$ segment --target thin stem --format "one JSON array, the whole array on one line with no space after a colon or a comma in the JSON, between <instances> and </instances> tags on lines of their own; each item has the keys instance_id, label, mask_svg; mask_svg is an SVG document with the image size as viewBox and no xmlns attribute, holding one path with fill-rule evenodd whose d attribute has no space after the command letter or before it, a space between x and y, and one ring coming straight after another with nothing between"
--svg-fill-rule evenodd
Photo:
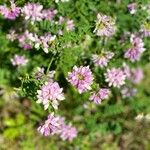
<instances>
[{"instance_id":1,"label":"thin stem","mask_svg":"<svg viewBox=\"0 0 150 150\"><path fill-rule=\"evenodd\" d=\"M54 59L54 56L53 56L50 61L48 65L48 67L46 73L47 74L49 70Z\"/></svg>"}]
</instances>

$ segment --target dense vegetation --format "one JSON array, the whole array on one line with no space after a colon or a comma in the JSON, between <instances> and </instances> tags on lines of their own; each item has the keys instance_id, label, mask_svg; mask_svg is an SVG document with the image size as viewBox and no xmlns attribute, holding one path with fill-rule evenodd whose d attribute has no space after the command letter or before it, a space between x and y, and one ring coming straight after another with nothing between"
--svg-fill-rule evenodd
<instances>
[{"instance_id":1,"label":"dense vegetation","mask_svg":"<svg viewBox=\"0 0 150 150\"><path fill-rule=\"evenodd\" d=\"M134 1L124 0L45 0L19 0L13 1L1 0L0 3L0 105L0 149L5 150L101 150L150 150L150 58L150 5L147 0L138 0Z\"/></svg>"}]
</instances>

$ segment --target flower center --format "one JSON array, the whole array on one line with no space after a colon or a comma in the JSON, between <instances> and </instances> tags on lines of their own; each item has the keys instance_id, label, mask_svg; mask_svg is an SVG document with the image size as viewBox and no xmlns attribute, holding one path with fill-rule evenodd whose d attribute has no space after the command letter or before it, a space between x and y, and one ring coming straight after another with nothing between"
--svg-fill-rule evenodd
<instances>
[{"instance_id":1,"label":"flower center","mask_svg":"<svg viewBox=\"0 0 150 150\"><path fill-rule=\"evenodd\" d=\"M84 80L84 76L80 74L77 75L77 76L79 80Z\"/></svg>"}]
</instances>

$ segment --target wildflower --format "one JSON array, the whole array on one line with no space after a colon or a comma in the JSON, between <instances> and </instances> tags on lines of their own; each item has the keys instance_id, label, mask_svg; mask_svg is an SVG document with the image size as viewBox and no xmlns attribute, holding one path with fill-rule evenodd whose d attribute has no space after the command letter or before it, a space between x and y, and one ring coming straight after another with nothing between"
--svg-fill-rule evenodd
<instances>
[{"instance_id":1,"label":"wildflower","mask_svg":"<svg viewBox=\"0 0 150 150\"><path fill-rule=\"evenodd\" d=\"M121 89L121 93L123 98L132 97L136 95L137 91L137 89L129 87L124 87Z\"/></svg>"},{"instance_id":2,"label":"wildflower","mask_svg":"<svg viewBox=\"0 0 150 150\"><path fill-rule=\"evenodd\" d=\"M18 39L20 46L26 50L28 49L32 49L34 44L35 43L39 43L39 41L38 37L34 32L34 34L29 32L27 29L23 34L18 36Z\"/></svg>"},{"instance_id":3,"label":"wildflower","mask_svg":"<svg viewBox=\"0 0 150 150\"><path fill-rule=\"evenodd\" d=\"M66 29L67 31L71 31L74 30L74 21L72 20L67 20L66 25Z\"/></svg>"},{"instance_id":4,"label":"wildflower","mask_svg":"<svg viewBox=\"0 0 150 150\"><path fill-rule=\"evenodd\" d=\"M42 11L43 15L43 18L50 21L54 18L57 13L57 10L49 9L44 10Z\"/></svg>"},{"instance_id":5,"label":"wildflower","mask_svg":"<svg viewBox=\"0 0 150 150\"><path fill-rule=\"evenodd\" d=\"M42 11L43 7L42 5L34 3L27 3L22 9L22 13L25 18L25 20L31 20L32 22L37 21L41 21L43 17Z\"/></svg>"},{"instance_id":6,"label":"wildflower","mask_svg":"<svg viewBox=\"0 0 150 150\"><path fill-rule=\"evenodd\" d=\"M37 42L41 47L42 49L43 47L43 51L46 53L48 53L49 44L55 40L56 38L55 34L53 37L51 34L48 33L46 34L45 35L40 37L39 39L41 40Z\"/></svg>"},{"instance_id":7,"label":"wildflower","mask_svg":"<svg viewBox=\"0 0 150 150\"><path fill-rule=\"evenodd\" d=\"M111 68L113 69L108 69L106 74L105 72L105 79L106 77L105 81L109 83L109 86L119 87L118 88L124 84L125 84L126 75L124 73L120 68Z\"/></svg>"},{"instance_id":8,"label":"wildflower","mask_svg":"<svg viewBox=\"0 0 150 150\"><path fill-rule=\"evenodd\" d=\"M49 114L47 119L44 124L38 127L38 130L42 135L47 136L56 134L60 132L61 122L60 121L60 117L58 116L54 116L54 113L50 113L52 114Z\"/></svg>"},{"instance_id":9,"label":"wildflower","mask_svg":"<svg viewBox=\"0 0 150 150\"><path fill-rule=\"evenodd\" d=\"M71 126L71 124L67 125L64 124L61 129L60 136L63 140L67 140L71 141L77 136L77 132L76 128Z\"/></svg>"},{"instance_id":10,"label":"wildflower","mask_svg":"<svg viewBox=\"0 0 150 150\"><path fill-rule=\"evenodd\" d=\"M94 34L95 32L97 36L104 36L108 37L112 36L115 32L116 31L115 20L109 16L104 15L99 13L98 15L97 13L96 29L95 27Z\"/></svg>"},{"instance_id":11,"label":"wildflower","mask_svg":"<svg viewBox=\"0 0 150 150\"><path fill-rule=\"evenodd\" d=\"M131 62L136 62L134 61L140 60L140 58L143 52L145 51L144 44L141 38L137 37L133 35L130 40L132 44L132 47L128 49L125 53L124 57L129 59Z\"/></svg>"},{"instance_id":12,"label":"wildflower","mask_svg":"<svg viewBox=\"0 0 150 150\"><path fill-rule=\"evenodd\" d=\"M20 7L17 7L15 3L13 2L11 2L11 4L10 8L6 7L7 6L2 6L1 4L0 8L0 12L4 17L4 18L12 20L15 20L17 16L18 17L20 13Z\"/></svg>"},{"instance_id":13,"label":"wildflower","mask_svg":"<svg viewBox=\"0 0 150 150\"><path fill-rule=\"evenodd\" d=\"M136 12L136 3L130 3L129 5L128 3L127 9L128 7L128 11L131 13L129 14L135 14Z\"/></svg>"},{"instance_id":14,"label":"wildflower","mask_svg":"<svg viewBox=\"0 0 150 150\"><path fill-rule=\"evenodd\" d=\"M13 66L22 66L26 65L27 61L28 63L28 59L27 59L23 56L15 55L14 58L11 59L11 62Z\"/></svg>"},{"instance_id":15,"label":"wildflower","mask_svg":"<svg viewBox=\"0 0 150 150\"><path fill-rule=\"evenodd\" d=\"M143 70L140 68L135 68L137 69L132 69L131 72L130 80L134 83L137 84L141 82L141 81L144 77Z\"/></svg>"},{"instance_id":16,"label":"wildflower","mask_svg":"<svg viewBox=\"0 0 150 150\"><path fill-rule=\"evenodd\" d=\"M100 66L101 68L106 67L110 59L112 59L112 58L114 55L114 53L107 51L106 53L105 51L103 52L99 55L94 54L93 56L92 54L92 59L94 63L96 66Z\"/></svg>"},{"instance_id":17,"label":"wildflower","mask_svg":"<svg viewBox=\"0 0 150 150\"><path fill-rule=\"evenodd\" d=\"M105 88L101 88L101 90L100 88L98 92L92 92L92 95L90 96L90 100L97 104L101 103L101 101L108 98L110 92L109 89Z\"/></svg>"},{"instance_id":18,"label":"wildflower","mask_svg":"<svg viewBox=\"0 0 150 150\"><path fill-rule=\"evenodd\" d=\"M38 95L37 96L38 100L37 103L42 103L44 106L45 111L49 106L50 101L54 109L57 109L59 104L59 101L64 100L64 94L62 93L63 89L58 86L60 85L56 82L53 82L52 80L50 81L45 83L41 88L42 89L37 91Z\"/></svg>"},{"instance_id":19,"label":"wildflower","mask_svg":"<svg viewBox=\"0 0 150 150\"><path fill-rule=\"evenodd\" d=\"M67 79L71 84L77 88L80 94L84 92L86 92L86 91L91 89L91 85L93 82L93 76L91 70L90 71L89 66L85 67L84 66L80 66L79 68L76 66L74 66L73 69L73 71L68 73L68 77Z\"/></svg>"}]
</instances>

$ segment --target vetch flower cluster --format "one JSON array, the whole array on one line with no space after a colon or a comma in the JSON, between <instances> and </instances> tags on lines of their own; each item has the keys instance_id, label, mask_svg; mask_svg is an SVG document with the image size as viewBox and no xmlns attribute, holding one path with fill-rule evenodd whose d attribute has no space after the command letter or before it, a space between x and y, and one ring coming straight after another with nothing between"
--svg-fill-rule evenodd
<instances>
[{"instance_id":1,"label":"vetch flower cluster","mask_svg":"<svg viewBox=\"0 0 150 150\"><path fill-rule=\"evenodd\" d=\"M11 62L13 66L23 66L27 64L28 60L29 59L27 59L23 56L17 55L17 54L13 57L15 58L11 58Z\"/></svg>"},{"instance_id":2,"label":"vetch flower cluster","mask_svg":"<svg viewBox=\"0 0 150 150\"><path fill-rule=\"evenodd\" d=\"M129 79L133 82L133 83L138 84L141 82L144 77L144 74L142 69L138 67L138 68L131 69L131 75Z\"/></svg>"},{"instance_id":3,"label":"vetch flower cluster","mask_svg":"<svg viewBox=\"0 0 150 150\"><path fill-rule=\"evenodd\" d=\"M132 35L130 40L132 45L132 47L127 50L124 55L125 58L127 58L132 62L134 62L140 60L142 53L145 51L144 44L141 38L134 35Z\"/></svg>"},{"instance_id":4,"label":"vetch flower cluster","mask_svg":"<svg viewBox=\"0 0 150 150\"><path fill-rule=\"evenodd\" d=\"M42 5L34 3L27 3L22 9L22 14L25 18L25 20L31 20L31 22L37 21L41 21L43 17L42 11L43 7Z\"/></svg>"},{"instance_id":5,"label":"vetch flower cluster","mask_svg":"<svg viewBox=\"0 0 150 150\"><path fill-rule=\"evenodd\" d=\"M73 71L68 73L68 77L67 79L71 84L77 88L80 94L89 90L91 90L91 86L93 82L93 78L94 79L91 71L89 67L90 66L83 67L85 66L79 66L81 67L74 66L73 69Z\"/></svg>"},{"instance_id":6,"label":"vetch flower cluster","mask_svg":"<svg viewBox=\"0 0 150 150\"><path fill-rule=\"evenodd\" d=\"M114 53L109 51L103 51L102 53L98 55L96 54L92 55L92 59L94 63L96 66L100 66L102 68L107 66L110 59L112 59L112 58L114 55Z\"/></svg>"},{"instance_id":7,"label":"vetch flower cluster","mask_svg":"<svg viewBox=\"0 0 150 150\"><path fill-rule=\"evenodd\" d=\"M0 5L0 14L2 14L4 18L11 20L14 20L19 16L21 8L16 6L16 4L15 3L11 1L11 3L10 1L11 5L10 8L5 6L6 5Z\"/></svg>"},{"instance_id":8,"label":"vetch flower cluster","mask_svg":"<svg viewBox=\"0 0 150 150\"><path fill-rule=\"evenodd\" d=\"M41 89L37 91L38 95L37 96L38 100L37 103L42 103L44 106L45 111L47 109L48 109L50 102L51 104L52 105L54 109L58 109L59 101L64 100L65 98L63 92L62 94L63 89L61 88L60 87L58 83L51 80L50 81L45 83L41 88Z\"/></svg>"},{"instance_id":9,"label":"vetch flower cluster","mask_svg":"<svg viewBox=\"0 0 150 150\"><path fill-rule=\"evenodd\" d=\"M97 36L104 36L109 37L113 35L115 33L116 29L115 23L115 19L114 19L109 16L98 13L97 16L96 25L96 29L95 27L94 34L95 32Z\"/></svg>"},{"instance_id":10,"label":"vetch flower cluster","mask_svg":"<svg viewBox=\"0 0 150 150\"><path fill-rule=\"evenodd\" d=\"M121 89L121 93L123 98L127 98L130 97L128 98L135 96L137 92L137 89L136 89L132 87L128 87L126 86Z\"/></svg>"},{"instance_id":11,"label":"vetch flower cluster","mask_svg":"<svg viewBox=\"0 0 150 150\"><path fill-rule=\"evenodd\" d=\"M48 49L51 43L56 39L56 35L54 35L54 36L49 33L47 33L38 37L39 36L35 33L30 33L27 29L23 34L19 35L18 36L17 38L19 42L20 47L21 47L26 50L28 49L32 49L34 47L37 49L42 48L45 53L48 53Z\"/></svg>"},{"instance_id":12,"label":"vetch flower cluster","mask_svg":"<svg viewBox=\"0 0 150 150\"><path fill-rule=\"evenodd\" d=\"M110 86L118 87L119 88L123 85L125 84L126 75L125 74L122 70L123 69L117 68L113 68L111 69L107 69L107 73L105 73L105 81L108 82L109 87Z\"/></svg>"},{"instance_id":13,"label":"vetch flower cluster","mask_svg":"<svg viewBox=\"0 0 150 150\"><path fill-rule=\"evenodd\" d=\"M72 141L76 136L77 138L77 129L70 124L68 126L65 122L65 118L59 116L55 116L54 113L50 113L52 114L49 114L47 120L46 119L45 123L38 127L38 131L43 135L46 136L53 135L57 134L55 135L61 136L59 137L63 140L67 140Z\"/></svg>"},{"instance_id":14,"label":"vetch flower cluster","mask_svg":"<svg viewBox=\"0 0 150 150\"><path fill-rule=\"evenodd\" d=\"M89 99L95 103L98 104L100 104L102 100L107 99L109 97L110 91L109 89L105 88L101 88L97 91L99 92L92 92L90 98Z\"/></svg>"}]
</instances>

